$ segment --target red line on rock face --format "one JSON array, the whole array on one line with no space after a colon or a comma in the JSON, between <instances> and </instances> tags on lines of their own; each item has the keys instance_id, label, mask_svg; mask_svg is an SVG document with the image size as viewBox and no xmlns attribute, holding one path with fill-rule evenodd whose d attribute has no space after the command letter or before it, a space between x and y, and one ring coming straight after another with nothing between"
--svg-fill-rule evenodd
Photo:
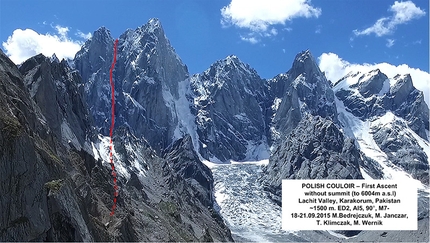
<instances>
[{"instance_id":1,"label":"red line on rock face","mask_svg":"<svg viewBox=\"0 0 430 243\"><path fill-rule=\"evenodd\" d=\"M109 154L112 171L113 180L114 184L114 194L113 205L111 211L110 216L113 216L115 211L118 194L118 189L115 169L113 159L113 147L112 138L114 126L114 121L115 115L114 117L115 106L114 87L114 83L112 77L112 73L115 66L117 53L117 49L118 39L116 39L114 45L114 57L110 70L110 82L112 94L111 98L112 102L111 106L112 110L111 117L110 138L110 152Z\"/></svg>"}]
</instances>

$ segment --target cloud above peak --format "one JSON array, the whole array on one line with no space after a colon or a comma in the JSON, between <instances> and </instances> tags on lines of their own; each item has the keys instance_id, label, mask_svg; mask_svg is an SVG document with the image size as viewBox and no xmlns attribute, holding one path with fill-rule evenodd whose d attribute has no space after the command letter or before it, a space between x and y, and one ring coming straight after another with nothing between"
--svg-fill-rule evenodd
<instances>
[{"instance_id":1,"label":"cloud above peak","mask_svg":"<svg viewBox=\"0 0 430 243\"><path fill-rule=\"evenodd\" d=\"M13 31L12 35L8 37L7 41L2 43L5 52L14 63L19 64L31 57L40 53L44 54L46 56L51 56L55 53L60 60L64 58L72 59L83 43L83 40L74 40L68 37L69 28L58 25L52 26L56 33L54 34L40 34L31 29L17 29ZM81 38L89 37L92 35L79 32L76 34Z\"/></svg>"},{"instance_id":2,"label":"cloud above peak","mask_svg":"<svg viewBox=\"0 0 430 243\"><path fill-rule=\"evenodd\" d=\"M232 0L228 6L224 6L221 10L222 20L221 18L221 23L224 27L235 26L241 28L248 29L254 36L266 37L276 35L277 30L273 28L273 25L280 24L284 25L288 21L294 18L303 17L308 18L321 16L321 9L311 6L309 0L270 0L260 1L238 0Z\"/></svg>"},{"instance_id":3,"label":"cloud above peak","mask_svg":"<svg viewBox=\"0 0 430 243\"><path fill-rule=\"evenodd\" d=\"M415 5L412 1L408 1L402 2L395 1L394 4L389 7L388 11L392 12L392 15L389 17L383 17L377 20L374 25L363 30L354 30L353 33L357 36L374 34L379 37L390 34L392 34L398 25L405 24L410 21L416 19L420 18L426 15L425 11Z\"/></svg>"}]
</instances>

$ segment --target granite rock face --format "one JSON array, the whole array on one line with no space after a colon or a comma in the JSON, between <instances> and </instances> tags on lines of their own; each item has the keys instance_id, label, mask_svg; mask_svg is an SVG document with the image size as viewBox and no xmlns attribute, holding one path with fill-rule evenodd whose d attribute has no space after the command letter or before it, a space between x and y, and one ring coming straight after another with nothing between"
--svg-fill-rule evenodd
<instances>
[{"instance_id":1,"label":"granite rock face","mask_svg":"<svg viewBox=\"0 0 430 243\"><path fill-rule=\"evenodd\" d=\"M188 135L176 141L165 151L164 157L168 162L171 168L188 182L188 184L194 188L197 193L195 196L204 205L211 208L214 204L213 191L213 186L214 182L211 170L199 160L199 158L193 147L191 137Z\"/></svg>"},{"instance_id":2,"label":"granite rock face","mask_svg":"<svg viewBox=\"0 0 430 243\"><path fill-rule=\"evenodd\" d=\"M215 62L209 69L200 74L194 75L191 79L191 85L193 101L192 109L193 113L196 117L197 131L201 145L200 152L203 158L224 161L231 159L237 161L241 161L247 159L258 159L261 150L267 150L266 124L265 117L266 89L265 80L261 79L254 69L240 61L236 56L228 56L226 59Z\"/></svg>"},{"instance_id":3,"label":"granite rock face","mask_svg":"<svg viewBox=\"0 0 430 243\"><path fill-rule=\"evenodd\" d=\"M61 62L54 59L52 60L40 54L29 59L22 64L19 70L24 76L24 82L32 98L40 108L46 122L58 139L63 141L66 146L70 143L76 148L79 149L84 146L85 140L95 134L91 126L92 119L88 112L87 103L83 96L83 83L77 71L71 69L65 60Z\"/></svg>"},{"instance_id":4,"label":"granite rock face","mask_svg":"<svg viewBox=\"0 0 430 243\"><path fill-rule=\"evenodd\" d=\"M210 171L202 165L200 161L192 160L188 162L201 169L202 178L197 174L181 174L170 167L167 160L158 156L145 140L135 137L127 126L119 126L114 132L115 163L118 173L119 198L114 216L109 216L114 192L110 167L103 151L108 151L109 143L102 143L107 139L91 136L92 121L88 115L79 75L69 69L66 63L39 55L30 59L21 66L21 72L1 51L0 56L0 108L3 114L0 119L0 168L2 176L0 188L2 209L0 213L0 241L208 241L232 241L230 232L219 215L212 207L212 183ZM172 155L192 154L185 140L183 146L175 147L170 151ZM67 123L69 130L54 122Z\"/></svg>"},{"instance_id":5,"label":"granite rock face","mask_svg":"<svg viewBox=\"0 0 430 243\"><path fill-rule=\"evenodd\" d=\"M160 152L174 141L175 131L179 125L177 109L174 102L179 99L178 84L189 77L187 68L178 57L165 35L160 22L156 19L151 19L148 23L134 30L128 30L119 37L117 63L112 77L115 83L115 94L116 104L115 115L116 119L115 126L125 125L130 127L136 136L145 138L153 148ZM108 135L111 107L109 77L109 71L113 57L113 39L108 31L103 27L94 32L93 38L87 41L75 57L76 68L81 73L85 87L86 97L90 106L90 110L95 120L95 125L102 134Z\"/></svg>"},{"instance_id":6,"label":"granite rock face","mask_svg":"<svg viewBox=\"0 0 430 243\"><path fill-rule=\"evenodd\" d=\"M124 169L118 169L120 192L117 210L115 214L115 218L109 221L108 231L120 241L204 241L210 239L214 241L232 241L231 233L224 223L220 215L213 209L212 198L213 181L211 171L197 159L191 145L189 137L177 141L165 154L165 158L159 157L146 141L138 138L132 134L128 127L119 127L113 137L116 157L116 166ZM111 189L113 185L107 185L106 189Z\"/></svg>"},{"instance_id":7,"label":"granite rock face","mask_svg":"<svg viewBox=\"0 0 430 243\"><path fill-rule=\"evenodd\" d=\"M291 69L287 73L279 75L269 81L270 95L273 101L271 116L270 130L272 142L272 148L268 166L264 170L264 174L260 179L272 199L280 205L281 201L281 179L354 179L363 178L358 166L365 163L354 141L344 136L338 117L334 93L330 84L318 67L314 59L309 51L303 51L296 56Z\"/></svg>"},{"instance_id":8,"label":"granite rock face","mask_svg":"<svg viewBox=\"0 0 430 243\"><path fill-rule=\"evenodd\" d=\"M328 81L317 65L315 60L309 50L297 54L291 68L287 73L276 76L274 79L269 81L270 95L272 103L272 119L271 128L272 140L286 135L295 128L305 114L310 114L314 116L319 116L330 119L337 122L337 112L336 105L334 101L334 94Z\"/></svg>"},{"instance_id":9,"label":"granite rock face","mask_svg":"<svg viewBox=\"0 0 430 243\"><path fill-rule=\"evenodd\" d=\"M24 82L24 77L13 63L1 52L0 57L1 102L0 106L2 110L0 143L2 143L0 155L2 179L0 188L2 209L8 209L1 211L0 236L0 241L36 241L49 240L56 241L65 240L68 236L57 234L63 222L69 229L67 234L77 240L94 240L88 232L88 225L82 223L82 214L77 200L70 188L75 188L69 180L65 181L66 173L71 170L70 162L72 158L81 159L68 153L59 133L58 126L51 127L43 114L59 117L65 113L55 114L49 113L48 108L41 109L32 98L44 96L40 92L47 92L52 91L52 84L50 79L39 78L34 80L39 89L30 84ZM38 61L33 60L32 64L27 63L22 67L28 67L31 71ZM59 110L58 104L50 102L50 107L54 110ZM78 107L77 111L72 111L69 115L77 115L82 107ZM33 96L27 89L28 85L32 86ZM41 72L39 68L35 68L34 76ZM55 192L63 190L64 194L56 196ZM55 96L55 93L45 93L46 97ZM45 104L49 102L38 100ZM39 55L40 60L45 58ZM69 89L76 91L73 87Z\"/></svg>"},{"instance_id":10,"label":"granite rock face","mask_svg":"<svg viewBox=\"0 0 430 243\"><path fill-rule=\"evenodd\" d=\"M428 140L425 130L429 131L429 109L428 105L424 101L424 97L422 92L418 90L413 86L411 76L409 75L398 75L393 78L395 83L393 87L391 87L389 92L383 102L387 110L391 110L396 115L406 120L409 127L421 137Z\"/></svg>"},{"instance_id":11,"label":"granite rock face","mask_svg":"<svg viewBox=\"0 0 430 243\"><path fill-rule=\"evenodd\" d=\"M412 131L407 124L408 122L400 118L396 117L391 113L385 117L389 119L389 123L381 124L376 121L372 128L373 138L379 147L387 156L391 162L410 174L414 178L419 180L423 183L427 185L429 184L429 170L428 157L425 151L420 147L420 143L418 141L419 137L415 137L412 133Z\"/></svg>"},{"instance_id":12,"label":"granite rock face","mask_svg":"<svg viewBox=\"0 0 430 243\"><path fill-rule=\"evenodd\" d=\"M264 168L264 175L261 179L266 186L265 189L274 195L271 195L276 202L281 206L281 189L282 179L363 179L359 167L361 162L360 153L351 139L345 137L338 126L331 120L317 116L306 115L285 139L282 143L273 150L268 166Z\"/></svg>"}]
</instances>

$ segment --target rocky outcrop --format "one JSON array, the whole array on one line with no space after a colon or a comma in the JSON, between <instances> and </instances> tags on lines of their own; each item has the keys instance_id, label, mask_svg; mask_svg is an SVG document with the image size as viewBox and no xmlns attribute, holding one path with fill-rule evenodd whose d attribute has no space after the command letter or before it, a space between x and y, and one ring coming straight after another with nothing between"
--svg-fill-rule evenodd
<instances>
[{"instance_id":1,"label":"rocky outcrop","mask_svg":"<svg viewBox=\"0 0 430 243\"><path fill-rule=\"evenodd\" d=\"M75 188L67 178L66 172L71 168L70 163L71 156L66 151L62 143L58 140L53 128L49 127L43 115L43 110L33 101L24 83L24 78L13 63L1 52L0 57L1 102L0 107L2 111L0 126L0 160L2 177L0 188L2 208L7 210L1 210L0 231L0 241L40 241L47 240L58 241L66 239L53 232L53 228L62 226L55 223L67 222L68 234L77 240L90 240L94 239L88 233L87 225L82 225L82 215L76 197L57 197L53 195L62 189L69 190L65 193L74 194L69 188ZM66 216L61 218L59 213Z\"/></svg>"},{"instance_id":2,"label":"rocky outcrop","mask_svg":"<svg viewBox=\"0 0 430 243\"><path fill-rule=\"evenodd\" d=\"M313 57L309 51L303 51L296 56L291 69L287 73L278 75L268 83L270 97L273 103L268 113L271 117L270 124L270 131L272 142L272 148L269 163L264 169L261 181L271 197L276 203L281 204L281 179L352 179L363 178L358 167L366 162L361 159L361 155L353 140L345 137L337 117L337 110L334 93L330 84L318 67ZM363 88L363 92L367 92L367 88Z\"/></svg>"},{"instance_id":3,"label":"rocky outcrop","mask_svg":"<svg viewBox=\"0 0 430 243\"><path fill-rule=\"evenodd\" d=\"M298 124L282 143L273 150L268 166L264 168L264 174L261 180L265 185L265 189L270 192L275 201L281 206L281 185L282 179L363 179L359 167L361 162L360 153L351 139L345 138L339 127L331 120L317 116L307 115Z\"/></svg>"},{"instance_id":4,"label":"rocky outcrop","mask_svg":"<svg viewBox=\"0 0 430 243\"><path fill-rule=\"evenodd\" d=\"M408 126L420 136L428 141L428 138L426 134L425 130L429 131L429 107L425 102L423 92L418 90L413 86L411 76L409 75L398 75L393 78L395 82L394 86L390 88L389 92L383 101L384 106L387 110L391 110L396 115L404 119L408 122Z\"/></svg>"},{"instance_id":5,"label":"rocky outcrop","mask_svg":"<svg viewBox=\"0 0 430 243\"><path fill-rule=\"evenodd\" d=\"M379 147L387 156L390 161L410 174L414 178L419 180L423 183L427 185L429 184L429 167L427 155L420 146L416 138L412 135L412 131L408 127L407 122L401 119L397 118L391 113L391 115L386 115L386 119L389 119L389 122L382 125L376 121L372 129L373 138Z\"/></svg>"},{"instance_id":6,"label":"rocky outcrop","mask_svg":"<svg viewBox=\"0 0 430 243\"><path fill-rule=\"evenodd\" d=\"M187 181L189 185L195 189L197 199L199 199L202 204L208 207L212 207L214 203L213 192L214 182L211 170L199 160L198 156L194 150L191 137L188 135L178 140L169 147L166 151L164 157L173 170Z\"/></svg>"},{"instance_id":7,"label":"rocky outcrop","mask_svg":"<svg viewBox=\"0 0 430 243\"><path fill-rule=\"evenodd\" d=\"M385 82L388 78L385 74L384 74L378 69L377 69L372 72L366 75L362 75L359 79L357 84L351 85L351 87L357 87L360 94L365 98L369 98L370 96L378 94L382 89ZM371 77L366 77L369 76Z\"/></svg>"},{"instance_id":8,"label":"rocky outcrop","mask_svg":"<svg viewBox=\"0 0 430 243\"><path fill-rule=\"evenodd\" d=\"M115 216L109 223L108 230L121 241L204 241L210 239L214 241L232 241L230 230L225 225L219 214L213 210L212 191L213 185L212 174L196 157L191 145L189 137L179 140L169 149L164 158L160 158L147 142L134 136L128 127L119 127L116 131L114 138L115 153L117 154L116 166L124 169L118 169L120 186L118 206Z\"/></svg>"},{"instance_id":9,"label":"rocky outcrop","mask_svg":"<svg viewBox=\"0 0 430 243\"><path fill-rule=\"evenodd\" d=\"M84 145L85 141L93 136L94 132L91 127L92 122L87 107L87 103L84 99L83 94L84 93L83 86L80 76L76 71L71 69L65 60L59 62L56 58L51 59L40 54L29 59L22 64L19 69L24 76L24 82L32 98L40 108L45 121L59 140L66 146L70 144L80 150Z\"/></svg>"}]
</instances>

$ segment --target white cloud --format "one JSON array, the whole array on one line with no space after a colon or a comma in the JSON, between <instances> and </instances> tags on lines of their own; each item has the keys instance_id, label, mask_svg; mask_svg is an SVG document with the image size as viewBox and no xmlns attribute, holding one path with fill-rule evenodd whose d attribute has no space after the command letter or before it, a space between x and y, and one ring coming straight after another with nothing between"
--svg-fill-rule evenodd
<instances>
[{"instance_id":1,"label":"white cloud","mask_svg":"<svg viewBox=\"0 0 430 243\"><path fill-rule=\"evenodd\" d=\"M316 34L320 34L321 33L322 25L318 25L316 28L315 32Z\"/></svg>"},{"instance_id":2,"label":"white cloud","mask_svg":"<svg viewBox=\"0 0 430 243\"><path fill-rule=\"evenodd\" d=\"M40 53L44 54L46 56L51 56L55 53L59 59L68 58L72 59L82 44L82 42L70 39L67 35L69 28L56 25L55 28L57 34L52 35L48 33L46 34L40 34L31 29L17 29L13 31L12 35L8 37L7 41L2 43L2 45L10 59L17 64L19 64L31 57Z\"/></svg>"},{"instance_id":3,"label":"white cloud","mask_svg":"<svg viewBox=\"0 0 430 243\"><path fill-rule=\"evenodd\" d=\"M389 18L381 18L380 20L379 18L373 26L361 31L355 30L353 31L356 36L363 35L370 35L371 33L375 33L378 37L389 34L393 31L392 30L387 23L389 22Z\"/></svg>"},{"instance_id":4,"label":"white cloud","mask_svg":"<svg viewBox=\"0 0 430 243\"><path fill-rule=\"evenodd\" d=\"M393 46L395 42L395 40L393 39L387 39L386 47L387 46L389 48Z\"/></svg>"},{"instance_id":5,"label":"white cloud","mask_svg":"<svg viewBox=\"0 0 430 243\"><path fill-rule=\"evenodd\" d=\"M395 1L395 3L387 10L393 12L392 16L388 17L384 17L377 20L374 25L361 31L357 30L352 31L356 36L363 35L369 35L373 33L379 37L393 33L397 25L404 24L414 19L417 19L424 16L426 13L425 11L415 5L412 1L408 1L402 2Z\"/></svg>"},{"instance_id":6,"label":"white cloud","mask_svg":"<svg viewBox=\"0 0 430 243\"><path fill-rule=\"evenodd\" d=\"M61 38L65 38L67 37L67 33L69 30L69 28L68 27L64 27L57 25L56 24L55 29L56 29L58 34L59 34Z\"/></svg>"},{"instance_id":7,"label":"white cloud","mask_svg":"<svg viewBox=\"0 0 430 243\"><path fill-rule=\"evenodd\" d=\"M411 44L417 45L415 44L421 44L422 42L421 38L420 40L415 41Z\"/></svg>"},{"instance_id":8,"label":"white cloud","mask_svg":"<svg viewBox=\"0 0 430 243\"><path fill-rule=\"evenodd\" d=\"M89 39L93 36L92 35L90 32L86 34L79 30L78 30L76 34L78 37L85 39Z\"/></svg>"},{"instance_id":9,"label":"white cloud","mask_svg":"<svg viewBox=\"0 0 430 243\"><path fill-rule=\"evenodd\" d=\"M255 44L259 42L259 41L260 40L255 37L248 37L240 36L241 38L241 40L248 42L252 44Z\"/></svg>"},{"instance_id":10,"label":"white cloud","mask_svg":"<svg viewBox=\"0 0 430 243\"><path fill-rule=\"evenodd\" d=\"M270 34L274 36L276 36L278 33L277 29L273 28L270 30Z\"/></svg>"},{"instance_id":11,"label":"white cloud","mask_svg":"<svg viewBox=\"0 0 430 243\"><path fill-rule=\"evenodd\" d=\"M402 24L408 22L413 19L422 17L426 14L425 11L418 7L411 1L401 2L395 1L394 5L391 6L389 10L393 12L394 12L393 23L396 24Z\"/></svg>"},{"instance_id":12,"label":"white cloud","mask_svg":"<svg viewBox=\"0 0 430 243\"><path fill-rule=\"evenodd\" d=\"M257 33L263 36L272 36L277 34L277 29L275 33L274 30L273 25L280 24L284 25L289 20L300 17L310 18L313 17L319 17L321 14L321 9L311 6L309 0L270 0L260 1L238 0L231 0L230 5L222 7L221 12L222 16L221 23L224 27L234 25L238 27L247 29L254 33Z\"/></svg>"},{"instance_id":13,"label":"white cloud","mask_svg":"<svg viewBox=\"0 0 430 243\"><path fill-rule=\"evenodd\" d=\"M410 67L406 64L402 64L397 66L387 63L368 64L368 63L361 64L357 64L351 63L341 58L336 54L332 53L323 53L319 58L319 66L321 70L325 72L327 79L334 83L344 76L350 72L357 72L357 71L365 73L375 69L379 69L380 71L388 76L388 78L392 78L398 74L410 74L412 78L414 86L419 90L424 92L425 101L429 106L430 102L430 74L426 72L419 69Z\"/></svg>"}]
</instances>

